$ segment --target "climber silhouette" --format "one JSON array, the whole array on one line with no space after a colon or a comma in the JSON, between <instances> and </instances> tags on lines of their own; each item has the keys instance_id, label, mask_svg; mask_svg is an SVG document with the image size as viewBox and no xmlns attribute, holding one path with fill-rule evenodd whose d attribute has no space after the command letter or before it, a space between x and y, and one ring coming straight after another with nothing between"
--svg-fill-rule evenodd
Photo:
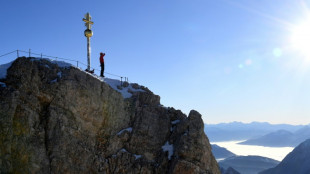
<instances>
[{"instance_id":1,"label":"climber silhouette","mask_svg":"<svg viewBox=\"0 0 310 174\"><path fill-rule=\"evenodd\" d=\"M101 69L100 76L103 77L104 77L103 73L104 75L104 59L105 53L102 53L101 51L100 56L100 63Z\"/></svg>"}]
</instances>

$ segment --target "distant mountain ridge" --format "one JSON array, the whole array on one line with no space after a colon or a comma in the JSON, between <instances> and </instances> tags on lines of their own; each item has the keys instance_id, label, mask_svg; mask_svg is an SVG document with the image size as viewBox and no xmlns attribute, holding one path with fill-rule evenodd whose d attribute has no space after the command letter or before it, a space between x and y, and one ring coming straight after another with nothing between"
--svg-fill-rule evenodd
<instances>
[{"instance_id":1,"label":"distant mountain ridge","mask_svg":"<svg viewBox=\"0 0 310 174\"><path fill-rule=\"evenodd\" d=\"M265 122L255 122L249 123L235 122L230 122L232 123L209 124L205 124L205 128L204 129L209 138L211 142L222 141L227 141L246 140L252 138L256 138L267 134L278 130L284 130L292 132L294 132L304 127L304 125L300 125L278 124L272 124Z\"/></svg>"},{"instance_id":2,"label":"distant mountain ridge","mask_svg":"<svg viewBox=\"0 0 310 174\"><path fill-rule=\"evenodd\" d=\"M283 173L292 174L309 174L310 172L310 138L299 145L290 153L283 159L281 163L276 166L276 167L268 169L259 173L260 174L285 174Z\"/></svg>"},{"instance_id":3,"label":"distant mountain ridge","mask_svg":"<svg viewBox=\"0 0 310 174\"><path fill-rule=\"evenodd\" d=\"M222 174L240 174L240 173L231 167L230 167L226 169L222 168L220 168Z\"/></svg>"},{"instance_id":4,"label":"distant mountain ridge","mask_svg":"<svg viewBox=\"0 0 310 174\"><path fill-rule=\"evenodd\" d=\"M302 142L309 138L310 138L310 127L308 126L304 126L304 127L300 129L293 133L289 131L283 130L278 130L278 131L267 134L258 138L252 139L239 143L239 144L252 145L257 145L275 147L286 147L290 146L291 147L295 147Z\"/></svg>"},{"instance_id":5,"label":"distant mountain ridge","mask_svg":"<svg viewBox=\"0 0 310 174\"><path fill-rule=\"evenodd\" d=\"M280 162L269 158L258 156L234 156L236 157L231 157L219 162L219 166L222 168L227 169L230 167L231 167L242 174L256 174L261 171L274 167Z\"/></svg>"},{"instance_id":6,"label":"distant mountain ridge","mask_svg":"<svg viewBox=\"0 0 310 174\"><path fill-rule=\"evenodd\" d=\"M212 152L214 156L217 159L215 160L228 158L230 157L237 156L235 154L225 148L219 146L215 144L211 144Z\"/></svg>"}]
</instances>

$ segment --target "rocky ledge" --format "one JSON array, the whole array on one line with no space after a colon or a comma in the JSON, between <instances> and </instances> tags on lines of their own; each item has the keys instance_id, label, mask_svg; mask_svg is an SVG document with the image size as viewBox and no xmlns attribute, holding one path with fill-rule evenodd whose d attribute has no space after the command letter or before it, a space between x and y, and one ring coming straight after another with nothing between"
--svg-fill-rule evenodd
<instances>
[{"instance_id":1,"label":"rocky ledge","mask_svg":"<svg viewBox=\"0 0 310 174\"><path fill-rule=\"evenodd\" d=\"M0 173L119 173L197 173L220 174L218 165L211 152L209 141L204 133L203 122L199 113L193 110L189 113L188 117L179 110L163 107L160 103L160 97L154 94L146 88L142 90L130 91L133 95L129 98L124 98L121 93L91 75L71 66L63 66L44 59L27 58L23 57L15 60L7 71L6 77L0 80ZM141 88L138 84L134 88Z\"/></svg>"}]
</instances>

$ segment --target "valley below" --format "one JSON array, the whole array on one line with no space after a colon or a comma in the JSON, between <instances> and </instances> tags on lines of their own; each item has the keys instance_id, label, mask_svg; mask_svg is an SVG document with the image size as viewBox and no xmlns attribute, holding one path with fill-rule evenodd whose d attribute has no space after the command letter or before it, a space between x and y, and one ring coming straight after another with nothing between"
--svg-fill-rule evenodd
<instances>
[{"instance_id":1,"label":"valley below","mask_svg":"<svg viewBox=\"0 0 310 174\"><path fill-rule=\"evenodd\" d=\"M270 147L251 145L247 145L237 144L243 141L226 141L224 142L211 142L211 144L215 144L221 147L225 148L231 152L239 156L243 156L254 155L258 156L267 157L275 160L282 161L287 154L291 152L294 148L292 147ZM220 160L222 159L218 159L216 160Z\"/></svg>"}]
</instances>

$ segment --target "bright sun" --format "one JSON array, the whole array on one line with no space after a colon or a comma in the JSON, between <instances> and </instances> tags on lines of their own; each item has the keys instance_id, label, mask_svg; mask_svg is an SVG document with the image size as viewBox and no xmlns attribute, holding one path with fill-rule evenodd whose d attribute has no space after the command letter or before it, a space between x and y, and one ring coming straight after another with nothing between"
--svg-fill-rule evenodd
<instances>
[{"instance_id":1,"label":"bright sun","mask_svg":"<svg viewBox=\"0 0 310 174\"><path fill-rule=\"evenodd\" d=\"M302 23L294 27L292 31L291 41L292 43L293 49L301 53L305 60L310 61L310 18Z\"/></svg>"}]
</instances>

